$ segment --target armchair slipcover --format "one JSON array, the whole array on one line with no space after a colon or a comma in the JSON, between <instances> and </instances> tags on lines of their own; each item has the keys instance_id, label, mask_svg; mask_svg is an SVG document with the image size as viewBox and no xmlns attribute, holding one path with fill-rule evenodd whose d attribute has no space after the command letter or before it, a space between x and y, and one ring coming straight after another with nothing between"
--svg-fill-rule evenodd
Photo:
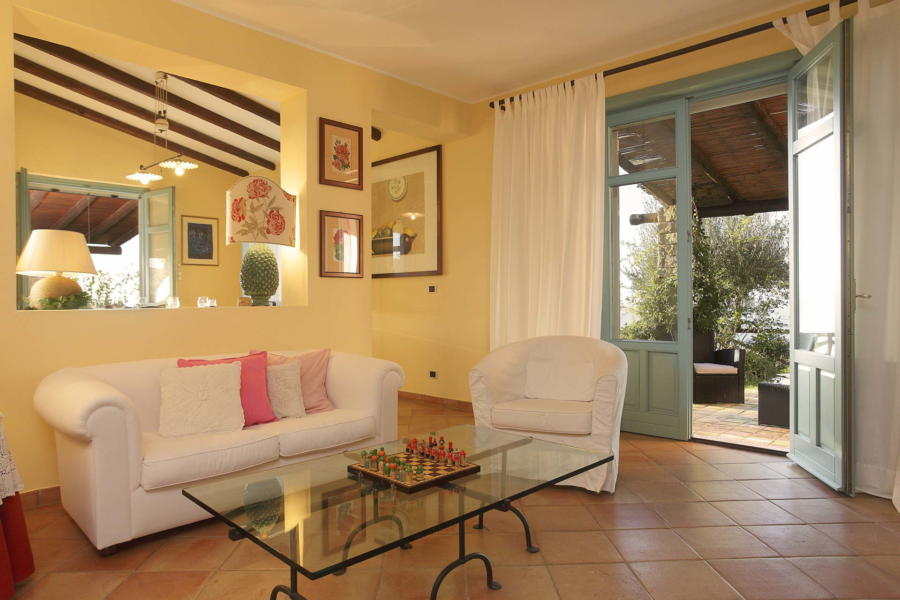
<instances>
[{"instance_id":1,"label":"armchair slipcover","mask_svg":"<svg viewBox=\"0 0 900 600\"><path fill-rule=\"evenodd\" d=\"M614 493L618 469L618 448L627 373L627 363L624 353L615 346L595 338L574 336L546 336L520 341L497 348L483 359L470 371L469 380L476 425L510 431L543 440L601 452L612 452L616 458L607 464L561 482L595 492L606 491Z\"/></svg>"}]
</instances>

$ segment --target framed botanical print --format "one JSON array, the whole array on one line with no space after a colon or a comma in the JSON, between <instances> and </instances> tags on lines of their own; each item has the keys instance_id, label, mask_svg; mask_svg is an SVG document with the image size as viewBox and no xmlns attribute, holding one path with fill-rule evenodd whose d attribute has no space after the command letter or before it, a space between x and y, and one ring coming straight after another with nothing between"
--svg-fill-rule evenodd
<instances>
[{"instance_id":1,"label":"framed botanical print","mask_svg":"<svg viewBox=\"0 0 900 600\"><path fill-rule=\"evenodd\" d=\"M429 275L442 274L442 236L441 227L442 171L441 146L439 145L372 162L372 221L371 244L373 278Z\"/></svg>"},{"instance_id":2,"label":"framed botanical print","mask_svg":"<svg viewBox=\"0 0 900 600\"><path fill-rule=\"evenodd\" d=\"M358 190L363 190L363 141L362 128L344 123L324 118L319 118L319 183Z\"/></svg>"},{"instance_id":3,"label":"framed botanical print","mask_svg":"<svg viewBox=\"0 0 900 600\"><path fill-rule=\"evenodd\" d=\"M218 266L219 262L218 251L218 219L205 217L182 215L182 238L181 243L182 265L191 265Z\"/></svg>"},{"instance_id":4,"label":"framed botanical print","mask_svg":"<svg viewBox=\"0 0 900 600\"><path fill-rule=\"evenodd\" d=\"M363 277L362 268L362 225L363 219L362 215L320 210L320 277L331 277L358 278Z\"/></svg>"}]
</instances>

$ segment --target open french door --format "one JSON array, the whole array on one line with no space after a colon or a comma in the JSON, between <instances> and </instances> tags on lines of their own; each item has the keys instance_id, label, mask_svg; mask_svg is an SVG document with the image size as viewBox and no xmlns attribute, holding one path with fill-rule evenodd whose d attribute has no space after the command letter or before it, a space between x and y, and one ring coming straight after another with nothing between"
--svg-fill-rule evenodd
<instances>
[{"instance_id":1,"label":"open french door","mask_svg":"<svg viewBox=\"0 0 900 600\"><path fill-rule=\"evenodd\" d=\"M628 360L628 376L622 426L625 431L686 440L690 432L690 405L692 392L691 367L692 336L691 325L691 214L690 141L687 101L682 99L608 115L608 149L606 235L603 338L622 348Z\"/></svg>"},{"instance_id":2,"label":"open french door","mask_svg":"<svg viewBox=\"0 0 900 600\"><path fill-rule=\"evenodd\" d=\"M851 302L850 280L851 206L849 172L847 157L849 122L846 99L849 23L841 24L795 65L789 73L789 156L790 200L792 219L791 286L792 317L791 326L791 459L835 489L849 489L849 397Z\"/></svg>"}]
</instances>

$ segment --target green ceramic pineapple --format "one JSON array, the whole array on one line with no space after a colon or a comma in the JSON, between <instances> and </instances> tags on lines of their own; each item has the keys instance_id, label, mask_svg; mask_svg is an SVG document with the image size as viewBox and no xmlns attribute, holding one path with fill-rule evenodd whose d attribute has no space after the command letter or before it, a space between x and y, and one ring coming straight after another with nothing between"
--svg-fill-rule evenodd
<instances>
[{"instance_id":1,"label":"green ceramic pineapple","mask_svg":"<svg viewBox=\"0 0 900 600\"><path fill-rule=\"evenodd\" d=\"M269 245L256 243L251 245L245 254L241 264L240 277L241 288L247 296L251 297L253 306L268 305L270 297L277 291L279 280L278 266L276 258Z\"/></svg>"}]
</instances>

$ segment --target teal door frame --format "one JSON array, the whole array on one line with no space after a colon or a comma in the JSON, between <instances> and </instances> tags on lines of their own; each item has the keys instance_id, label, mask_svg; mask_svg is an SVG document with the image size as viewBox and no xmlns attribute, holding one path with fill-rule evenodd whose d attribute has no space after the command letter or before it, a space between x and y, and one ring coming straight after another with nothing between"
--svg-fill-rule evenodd
<instances>
[{"instance_id":1,"label":"teal door frame","mask_svg":"<svg viewBox=\"0 0 900 600\"><path fill-rule=\"evenodd\" d=\"M692 349L691 248L691 218L690 125L687 99L681 98L607 114L607 152L614 152L608 131L618 126L660 117L675 117L675 166L641 171L623 175L609 174L606 179L605 253L607 267L604 271L604 307L602 323L603 338L617 345L625 352L629 365L622 429L626 431L684 440L690 437L690 400L692 395L691 358ZM618 320L620 283L619 276L618 202L611 192L613 188L675 178L676 198L677 313L675 341L624 340L618 338Z\"/></svg>"}]
</instances>

